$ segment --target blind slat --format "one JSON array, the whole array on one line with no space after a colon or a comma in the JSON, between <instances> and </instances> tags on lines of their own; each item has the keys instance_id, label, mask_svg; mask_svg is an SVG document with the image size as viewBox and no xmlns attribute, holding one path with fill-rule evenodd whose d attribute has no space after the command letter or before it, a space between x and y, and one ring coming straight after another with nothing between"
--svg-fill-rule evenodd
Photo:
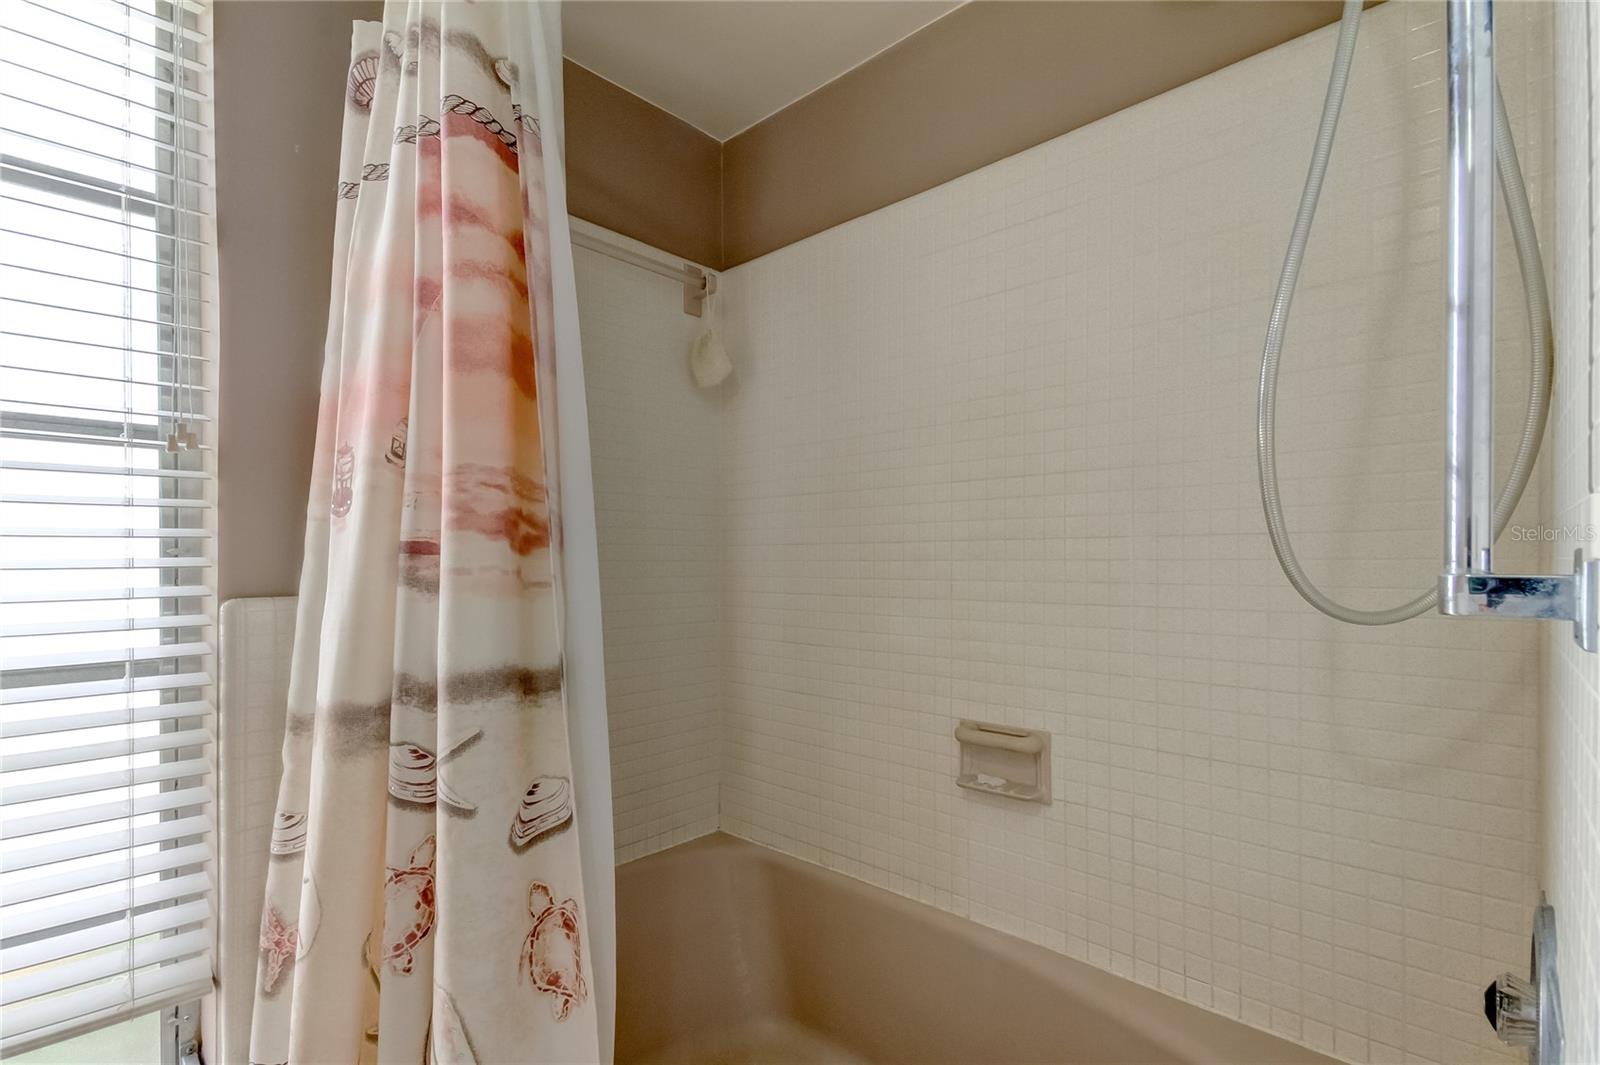
<instances>
[{"instance_id":1,"label":"blind slat","mask_svg":"<svg viewBox=\"0 0 1600 1065\"><path fill-rule=\"evenodd\" d=\"M58 496L23 493L0 493L0 503L49 505L54 506L158 507L165 508L190 508L209 509L211 504L209 500L173 497Z\"/></svg>"},{"instance_id":2,"label":"blind slat","mask_svg":"<svg viewBox=\"0 0 1600 1065\"><path fill-rule=\"evenodd\" d=\"M81 958L66 964L36 970L12 977L0 985L0 1005L8 1005L78 986L115 975L131 967L125 950ZM166 961L200 955L209 947L210 934L202 929L156 939L136 942L132 951L131 968L139 969Z\"/></svg>"},{"instance_id":3,"label":"blind slat","mask_svg":"<svg viewBox=\"0 0 1600 1065\"><path fill-rule=\"evenodd\" d=\"M148 436L129 435L125 433L116 435L16 429L0 426L0 439L36 440L42 442L99 444L143 448L166 448L165 436L157 437L153 425ZM209 445L202 445L198 450L210 451Z\"/></svg>"},{"instance_id":4,"label":"blind slat","mask_svg":"<svg viewBox=\"0 0 1600 1065\"><path fill-rule=\"evenodd\" d=\"M23 230L0 227L0 234L41 242L52 245L105 256L116 259L170 269L174 265L169 261L140 256L120 249L105 248L51 236L36 234ZM209 276L204 271L190 266L187 271L192 275Z\"/></svg>"},{"instance_id":5,"label":"blind slat","mask_svg":"<svg viewBox=\"0 0 1600 1065\"><path fill-rule=\"evenodd\" d=\"M127 632L212 626L210 615L196 614L173 614L150 617L114 617L79 619L0 625L0 637L22 637L46 635L73 635L122 631Z\"/></svg>"},{"instance_id":6,"label":"blind slat","mask_svg":"<svg viewBox=\"0 0 1600 1065\"><path fill-rule=\"evenodd\" d=\"M212 794L205 788L182 788L176 792L166 792L75 809L54 814L34 814L28 817L0 817L0 840L16 840L62 830L169 811L210 806ZM94 836L77 836L61 843L43 843L6 854L0 870L22 870L118 851L211 832L211 820L206 817L182 817L177 820L165 820L154 825L139 825L131 832L109 832Z\"/></svg>"},{"instance_id":7,"label":"blind slat","mask_svg":"<svg viewBox=\"0 0 1600 1065\"><path fill-rule=\"evenodd\" d=\"M208 864L210 860L210 846L205 843L159 848L149 853L136 854L124 845L118 846L116 855L110 859L64 871L52 871L49 876L34 878L6 888L4 898L8 904L25 903L84 889L115 883L137 877L156 875Z\"/></svg>"},{"instance_id":8,"label":"blind slat","mask_svg":"<svg viewBox=\"0 0 1600 1065\"><path fill-rule=\"evenodd\" d=\"M94 374L76 370L60 368L59 366L47 368L12 364L0 364L0 370L24 373L64 376L87 380L110 381L135 387L169 389L174 387L171 382L142 380L125 377L114 377L103 374ZM210 392L209 388L198 386L187 386L187 390L198 394Z\"/></svg>"},{"instance_id":9,"label":"blind slat","mask_svg":"<svg viewBox=\"0 0 1600 1065\"><path fill-rule=\"evenodd\" d=\"M0 30L35 44L55 48L81 58L105 65L118 73L140 78L162 89L173 91L174 87L170 79L163 79L124 63L85 51L68 47L56 41L22 31L8 25L0 25ZM204 94L185 88L185 95L192 97L203 96ZM187 69L195 69L192 65L185 64Z\"/></svg>"},{"instance_id":10,"label":"blind slat","mask_svg":"<svg viewBox=\"0 0 1600 1065\"><path fill-rule=\"evenodd\" d=\"M176 49L123 32L92 19L87 19L75 14L73 8L57 8L32 0L12 0L16 2L25 3L49 17L69 20L83 27L84 31L108 35L122 41L124 46L144 49L151 58L162 60L181 60L181 45ZM140 23L164 32L171 32L176 28L126 4L117 4L129 16L137 16ZM179 29L180 35L184 37L190 36Z\"/></svg>"},{"instance_id":11,"label":"blind slat","mask_svg":"<svg viewBox=\"0 0 1600 1065\"><path fill-rule=\"evenodd\" d=\"M140 911L159 903L170 902L205 894L209 888L209 874L202 872L138 883L128 891L95 891L74 901L39 907L9 905L0 910L0 922L7 940L23 939L51 929L73 925L101 917Z\"/></svg>"},{"instance_id":12,"label":"blind slat","mask_svg":"<svg viewBox=\"0 0 1600 1065\"><path fill-rule=\"evenodd\" d=\"M5 1045L9 1054L21 1053L88 1029L113 1018L129 1017L200 997L211 991L212 965L209 955L185 959L175 964L130 971L116 979L95 984L80 992L30 1001L0 1008L0 1030L5 1032Z\"/></svg>"},{"instance_id":13,"label":"blind slat","mask_svg":"<svg viewBox=\"0 0 1600 1065\"><path fill-rule=\"evenodd\" d=\"M137 737L130 740L118 740L54 748L6 756L0 762L0 771L19 771L68 765L77 762L98 760L121 756L209 746L214 740L207 729L192 729Z\"/></svg>"},{"instance_id":14,"label":"blind slat","mask_svg":"<svg viewBox=\"0 0 1600 1065\"><path fill-rule=\"evenodd\" d=\"M108 466L8 460L0 460L0 469L6 469L58 473L91 474L121 477L149 477L172 479L211 481L214 477L208 471L120 466Z\"/></svg>"},{"instance_id":15,"label":"blind slat","mask_svg":"<svg viewBox=\"0 0 1600 1065\"><path fill-rule=\"evenodd\" d=\"M206 672L177 674L90 681L53 685L41 685L0 689L0 704L14 705L135 692L161 692L208 686L213 680ZM14 801L8 796L0 797L0 802Z\"/></svg>"},{"instance_id":16,"label":"blind slat","mask_svg":"<svg viewBox=\"0 0 1600 1065\"><path fill-rule=\"evenodd\" d=\"M90 526L75 527L5 528L0 530L0 537L56 539L60 540L73 539L209 539L213 534L209 529L182 527L129 528L98 528ZM0 636L5 633L0 627Z\"/></svg>"},{"instance_id":17,"label":"blind slat","mask_svg":"<svg viewBox=\"0 0 1600 1065\"><path fill-rule=\"evenodd\" d=\"M182 119L143 99L136 99L132 94L114 91L66 78L60 74L43 68L45 64L31 65L11 57L0 56L0 67L9 67L36 76L48 79L69 88L94 93L120 107L135 107L162 121L177 124L189 129L204 130L203 126L187 119Z\"/></svg>"},{"instance_id":18,"label":"blind slat","mask_svg":"<svg viewBox=\"0 0 1600 1065\"><path fill-rule=\"evenodd\" d=\"M24 969L155 934L204 923L210 919L211 908L208 902L196 901L105 922L80 931L16 946L0 948L0 972L8 975Z\"/></svg>"},{"instance_id":19,"label":"blind slat","mask_svg":"<svg viewBox=\"0 0 1600 1065\"><path fill-rule=\"evenodd\" d=\"M145 646L108 647L82 651L65 651L38 655L5 657L7 670L53 669L68 666L129 661L142 662L209 655L213 653L211 645L203 641Z\"/></svg>"},{"instance_id":20,"label":"blind slat","mask_svg":"<svg viewBox=\"0 0 1600 1065\"><path fill-rule=\"evenodd\" d=\"M129 587L76 590L72 589L60 589L20 592L0 592L0 604L132 600L207 598L213 594L211 587L200 585L183 586Z\"/></svg>"},{"instance_id":21,"label":"blind slat","mask_svg":"<svg viewBox=\"0 0 1600 1065\"><path fill-rule=\"evenodd\" d=\"M38 309L62 313L90 315L101 318L110 318L134 324L180 329L187 333L204 333L208 330L190 325L176 325L172 322L56 304L10 296L0 295L0 301ZM5 133L5 129L0 129L0 136Z\"/></svg>"},{"instance_id":22,"label":"blind slat","mask_svg":"<svg viewBox=\"0 0 1600 1065\"><path fill-rule=\"evenodd\" d=\"M67 558L50 558L0 561L0 571L25 571L38 572L92 570L150 570L203 568L211 566L211 560L204 556L171 556L150 558L130 557L87 559Z\"/></svg>"},{"instance_id":23,"label":"blind slat","mask_svg":"<svg viewBox=\"0 0 1600 1065\"><path fill-rule=\"evenodd\" d=\"M38 277L45 277L97 285L171 300L173 293L169 290L160 290L119 281L113 281L90 277L80 273L54 271L32 266L11 262L0 262L0 270L14 271ZM202 305L208 302L203 296L193 296L188 298L195 304Z\"/></svg>"},{"instance_id":24,"label":"blind slat","mask_svg":"<svg viewBox=\"0 0 1600 1065\"><path fill-rule=\"evenodd\" d=\"M192 719L208 723L215 711L210 703L202 701L187 701L150 706L66 714L51 714L40 718L6 717L0 720L0 738L15 738L56 733L64 734L79 730L158 721L173 722L175 726ZM0 858L0 868L5 860Z\"/></svg>"},{"instance_id":25,"label":"blind slat","mask_svg":"<svg viewBox=\"0 0 1600 1065\"><path fill-rule=\"evenodd\" d=\"M67 182L84 190L104 195L115 200L126 209L135 209L143 205L150 209L148 213L154 214L158 212L206 217L204 213L181 205L162 203L135 189L122 187L107 189L84 183ZM105 224L112 224L113 220L106 217L32 199L17 196L13 193L0 198L13 204L39 210L44 210ZM131 221L122 221L118 227L126 230L132 235L152 235L164 242L203 246L202 241L178 233L161 231L152 224L147 225ZM37 170L14 157L0 157L0 162L5 168L26 173Z\"/></svg>"},{"instance_id":26,"label":"blind slat","mask_svg":"<svg viewBox=\"0 0 1600 1065\"><path fill-rule=\"evenodd\" d=\"M209 159L206 154L189 149L171 140L140 132L125 131L124 127L42 103L36 100L0 92L0 99L10 100L14 105L31 108L85 122L114 131L120 136L132 136L156 146L154 150L166 151L201 159ZM52 142L59 146L62 142Z\"/></svg>"},{"instance_id":27,"label":"blind slat","mask_svg":"<svg viewBox=\"0 0 1600 1065\"><path fill-rule=\"evenodd\" d=\"M181 761L162 761L155 765L115 771L59 777L37 783L9 784L0 796L0 807L89 794L116 789L124 789L141 785L203 777L209 774L209 762L205 759L190 759Z\"/></svg>"},{"instance_id":28,"label":"blind slat","mask_svg":"<svg viewBox=\"0 0 1600 1065\"><path fill-rule=\"evenodd\" d=\"M190 363L204 363L209 361L204 355L174 352L169 350L149 349L132 346L117 346L86 340L6 330L0 330L0 337L92 348L121 355L129 354L146 355L175 360L182 359Z\"/></svg>"}]
</instances>

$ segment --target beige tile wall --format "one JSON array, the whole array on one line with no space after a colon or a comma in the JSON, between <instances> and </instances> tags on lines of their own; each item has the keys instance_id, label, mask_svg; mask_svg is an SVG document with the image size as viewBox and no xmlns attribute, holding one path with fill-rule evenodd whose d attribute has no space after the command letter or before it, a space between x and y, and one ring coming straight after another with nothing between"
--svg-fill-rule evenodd
<instances>
[{"instance_id":1,"label":"beige tile wall","mask_svg":"<svg viewBox=\"0 0 1600 1065\"><path fill-rule=\"evenodd\" d=\"M1594 403L1596 342L1594 309L1600 250L1592 236L1600 219L1595 199L1600 176L1600 77L1590 59L1600 48L1600 12L1589 4L1565 3L1556 5L1555 128L1555 205L1553 291L1557 346L1557 377L1551 437L1554 472L1548 508L1551 528L1564 530L1550 551L1552 565L1562 564L1580 546L1592 557L1600 551L1592 530L1600 523L1600 511L1590 493L1600 458L1600 435L1590 428L1600 404ZM1567 1062L1600 1061L1600 658L1577 650L1566 633L1553 628L1546 634L1543 784L1543 881L1556 911Z\"/></svg>"},{"instance_id":2,"label":"beige tile wall","mask_svg":"<svg viewBox=\"0 0 1600 1065\"><path fill-rule=\"evenodd\" d=\"M617 860L625 861L717 829L721 649L718 602L717 421L714 397L692 386L685 355L704 321L683 314L680 284L582 248L575 250L589 407L599 547ZM646 252L645 246L579 223L611 240Z\"/></svg>"},{"instance_id":3,"label":"beige tile wall","mask_svg":"<svg viewBox=\"0 0 1600 1065\"><path fill-rule=\"evenodd\" d=\"M1481 1017L1481 988L1498 970L1523 965L1537 863L1538 628L1422 619L1382 631L1351 628L1318 617L1285 585L1263 533L1253 458L1254 380L1262 331L1320 105L1334 38L1324 30L1029 151L735 269L727 275L730 346L740 367L722 417L724 679L721 827L1017 934L1352 1061L1510 1061ZM1280 408L1284 492L1308 567L1341 596L1368 607L1410 597L1436 574L1441 503L1443 40L1440 4L1382 4L1365 19L1353 88L1291 331ZM956 790L953 726L967 716L1051 730L1056 802L1032 808ZM1527 2L1499 9L1501 76L1537 196L1549 147L1550 7ZM1525 380L1523 316L1510 270L1502 291L1502 443L1508 451ZM1507 566L1535 565L1537 549L1525 541L1502 552Z\"/></svg>"}]
</instances>

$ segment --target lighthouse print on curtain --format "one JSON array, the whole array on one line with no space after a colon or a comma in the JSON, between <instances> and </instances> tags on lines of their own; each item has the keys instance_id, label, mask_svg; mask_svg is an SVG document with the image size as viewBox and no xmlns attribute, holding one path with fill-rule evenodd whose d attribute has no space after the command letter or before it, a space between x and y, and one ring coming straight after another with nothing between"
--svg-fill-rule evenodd
<instances>
[{"instance_id":1,"label":"lighthouse print on curtain","mask_svg":"<svg viewBox=\"0 0 1600 1065\"><path fill-rule=\"evenodd\" d=\"M251 1040L253 1062L596 1062L601 1048L582 879L564 682L551 260L541 122L552 104L534 104L533 61L545 86L559 56L508 54L507 34L527 32L528 21L507 4L388 3L383 24L356 24L345 98L332 294L279 800L271 840Z\"/></svg>"}]
</instances>

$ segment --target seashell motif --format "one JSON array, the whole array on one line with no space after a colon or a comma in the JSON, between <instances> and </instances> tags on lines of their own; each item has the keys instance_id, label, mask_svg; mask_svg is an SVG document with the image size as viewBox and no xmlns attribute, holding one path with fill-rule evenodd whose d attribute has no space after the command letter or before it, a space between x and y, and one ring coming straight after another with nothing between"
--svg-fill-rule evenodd
<instances>
[{"instance_id":1,"label":"seashell motif","mask_svg":"<svg viewBox=\"0 0 1600 1065\"><path fill-rule=\"evenodd\" d=\"M453 999L442 986L435 983L428 1054L428 1065L478 1065L478 1058L462 1019Z\"/></svg>"},{"instance_id":2,"label":"seashell motif","mask_svg":"<svg viewBox=\"0 0 1600 1065\"><path fill-rule=\"evenodd\" d=\"M534 779L522 798L512 823L509 837L511 846L518 850L524 849L538 838L567 824L573 816L572 791L568 778L557 776L543 776Z\"/></svg>"},{"instance_id":3,"label":"seashell motif","mask_svg":"<svg viewBox=\"0 0 1600 1065\"><path fill-rule=\"evenodd\" d=\"M523 967L536 989L553 996L552 1011L557 1021L567 1020L573 1008L583 1004L587 997L587 988L582 969L579 914L577 902L570 897L557 904L550 888L541 882L532 880L529 891L529 911L534 924L523 945Z\"/></svg>"},{"instance_id":4,"label":"seashell motif","mask_svg":"<svg viewBox=\"0 0 1600 1065\"><path fill-rule=\"evenodd\" d=\"M348 74L347 85L347 99L356 110L363 112L370 111L374 98L379 74L379 58L376 51L368 51L363 53L354 60Z\"/></svg>"},{"instance_id":5,"label":"seashell motif","mask_svg":"<svg viewBox=\"0 0 1600 1065\"><path fill-rule=\"evenodd\" d=\"M388 788L390 794L399 800L431 805L437 796L437 759L431 752L417 744L404 742L390 744Z\"/></svg>"},{"instance_id":6,"label":"seashell motif","mask_svg":"<svg viewBox=\"0 0 1600 1065\"><path fill-rule=\"evenodd\" d=\"M280 812L275 815L270 838L269 850L272 855L283 856L302 852L305 848L307 835L307 815L302 812Z\"/></svg>"},{"instance_id":7,"label":"seashell motif","mask_svg":"<svg viewBox=\"0 0 1600 1065\"><path fill-rule=\"evenodd\" d=\"M382 960L392 970L401 974L411 974L414 964L414 952L431 933L436 919L436 896L435 873L436 837L430 833L412 852L404 866L388 866L384 892L384 911Z\"/></svg>"},{"instance_id":8,"label":"seashell motif","mask_svg":"<svg viewBox=\"0 0 1600 1065\"><path fill-rule=\"evenodd\" d=\"M298 932L295 923L286 919L278 908L269 904L264 910L259 935L259 949L263 968L260 980L262 992L267 995L273 994L290 962L297 957L298 943Z\"/></svg>"},{"instance_id":9,"label":"seashell motif","mask_svg":"<svg viewBox=\"0 0 1600 1065\"><path fill-rule=\"evenodd\" d=\"M483 730L477 729L449 745L442 756L436 756L426 748L414 743L404 742L390 744L388 791L397 800L429 806L441 798L446 805L463 812L474 812L478 805L452 789L440 776L440 765L463 749L467 744L481 736Z\"/></svg>"},{"instance_id":10,"label":"seashell motif","mask_svg":"<svg viewBox=\"0 0 1600 1065\"><path fill-rule=\"evenodd\" d=\"M304 958L312 945L320 925L321 912L320 907L320 896L311 877L307 875L303 877L300 901L300 908L295 956L296 960Z\"/></svg>"}]
</instances>

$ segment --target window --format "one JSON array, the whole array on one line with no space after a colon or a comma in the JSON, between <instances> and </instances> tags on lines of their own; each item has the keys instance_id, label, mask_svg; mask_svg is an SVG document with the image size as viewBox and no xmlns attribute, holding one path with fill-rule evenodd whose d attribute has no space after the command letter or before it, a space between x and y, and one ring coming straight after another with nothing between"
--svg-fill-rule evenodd
<instances>
[{"instance_id":1,"label":"window","mask_svg":"<svg viewBox=\"0 0 1600 1065\"><path fill-rule=\"evenodd\" d=\"M197 0L0 0L0 975L0 1056L10 1057L111 1025L104 1038L123 1038L157 1011L197 998L211 988L213 705L211 366L208 9Z\"/></svg>"}]
</instances>

